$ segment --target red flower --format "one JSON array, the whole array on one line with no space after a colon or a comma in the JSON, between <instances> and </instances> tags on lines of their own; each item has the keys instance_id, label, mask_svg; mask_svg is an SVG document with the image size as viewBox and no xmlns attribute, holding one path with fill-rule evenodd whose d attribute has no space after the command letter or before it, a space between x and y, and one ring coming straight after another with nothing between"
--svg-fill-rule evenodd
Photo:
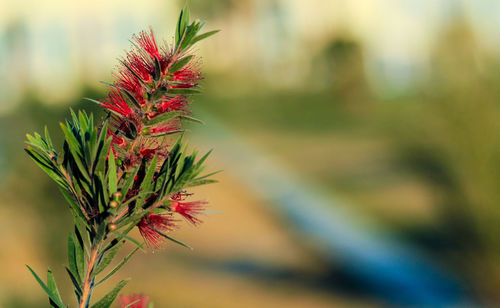
<instances>
[{"instance_id":1,"label":"red flower","mask_svg":"<svg viewBox=\"0 0 500 308\"><path fill-rule=\"evenodd\" d=\"M152 128L151 128L150 132L151 134L166 133L178 130L180 127L180 122L177 120L166 123L162 124L161 124Z\"/></svg>"},{"instance_id":2,"label":"red flower","mask_svg":"<svg viewBox=\"0 0 500 308\"><path fill-rule=\"evenodd\" d=\"M172 80L180 83L176 84L170 86L173 88L189 88L197 86L197 81L201 80L200 72L192 67L193 66L188 65L183 68L172 74Z\"/></svg>"},{"instance_id":3,"label":"red flower","mask_svg":"<svg viewBox=\"0 0 500 308\"><path fill-rule=\"evenodd\" d=\"M146 59L135 51L127 52L127 58L123 61L124 65L128 66L134 73L138 75L141 80L146 83L151 83L153 79L154 67L150 60Z\"/></svg>"},{"instance_id":4,"label":"red flower","mask_svg":"<svg viewBox=\"0 0 500 308\"><path fill-rule=\"evenodd\" d=\"M111 89L108 95L108 98L101 101L101 106L117 113L125 117L130 117L134 113L133 111L129 106L119 90Z\"/></svg>"},{"instance_id":5,"label":"red flower","mask_svg":"<svg viewBox=\"0 0 500 308\"><path fill-rule=\"evenodd\" d=\"M150 55L152 59L157 58L159 61L161 57L157 46L153 31L151 28L150 31L149 35L144 31L140 32L138 35L134 35L133 39L140 47Z\"/></svg>"},{"instance_id":6,"label":"red flower","mask_svg":"<svg viewBox=\"0 0 500 308\"><path fill-rule=\"evenodd\" d=\"M121 88L131 93L137 101L142 106L146 104L146 99L144 98L145 90L137 78L128 70L122 70L119 74L114 76L117 78L116 85Z\"/></svg>"},{"instance_id":7,"label":"red flower","mask_svg":"<svg viewBox=\"0 0 500 308\"><path fill-rule=\"evenodd\" d=\"M140 149L139 152L142 157L146 159L152 159L158 150L158 148L153 148L147 149L149 148L142 148L144 149Z\"/></svg>"},{"instance_id":8,"label":"red flower","mask_svg":"<svg viewBox=\"0 0 500 308\"><path fill-rule=\"evenodd\" d=\"M186 105L187 105L187 101L185 97L180 95L179 95L172 98L168 98L168 99L161 102L155 106L159 114L169 111L176 111L183 110Z\"/></svg>"},{"instance_id":9,"label":"red flower","mask_svg":"<svg viewBox=\"0 0 500 308\"><path fill-rule=\"evenodd\" d=\"M203 221L195 216L201 214L205 210L205 206L208 202L201 201L183 202L175 200L170 202L170 207L171 211L179 213L181 215L188 221L194 225L197 225Z\"/></svg>"},{"instance_id":10,"label":"red flower","mask_svg":"<svg viewBox=\"0 0 500 308\"><path fill-rule=\"evenodd\" d=\"M121 308L127 307L132 308L146 308L149 302L149 296L147 296L140 294L136 294L138 295L124 296L125 295L120 296L119 303ZM131 306L127 306L134 302L137 302Z\"/></svg>"},{"instance_id":11,"label":"red flower","mask_svg":"<svg viewBox=\"0 0 500 308\"><path fill-rule=\"evenodd\" d=\"M161 243L165 240L163 236L156 231L157 230L161 232L171 231L175 228L175 224L176 220L172 219L172 216L168 214L162 214L150 213L140 221L137 226L140 233L149 247L154 248L161 248Z\"/></svg>"},{"instance_id":12,"label":"red flower","mask_svg":"<svg viewBox=\"0 0 500 308\"><path fill-rule=\"evenodd\" d=\"M123 147L127 146L127 142L126 142L125 138L119 136L115 133L108 129L107 135L108 137L111 136L112 138L112 144Z\"/></svg>"}]
</instances>

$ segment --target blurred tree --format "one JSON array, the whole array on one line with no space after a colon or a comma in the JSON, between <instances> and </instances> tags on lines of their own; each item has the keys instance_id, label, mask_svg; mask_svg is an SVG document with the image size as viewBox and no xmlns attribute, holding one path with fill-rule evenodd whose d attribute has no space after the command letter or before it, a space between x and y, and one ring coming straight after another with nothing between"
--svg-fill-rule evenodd
<instances>
[{"instance_id":1,"label":"blurred tree","mask_svg":"<svg viewBox=\"0 0 500 308\"><path fill-rule=\"evenodd\" d=\"M417 171L432 184L441 199L439 210L442 224L441 228L446 257L473 279L476 288L485 298L500 303L497 290L500 286L500 267L498 261L500 257L500 208L498 204L500 200L500 98L498 84L497 65L483 55L472 30L461 18L449 26L437 43L434 51L429 79L423 85L420 96L413 98L409 108L403 108L403 114L399 114L399 127L394 132L406 163Z\"/></svg>"},{"instance_id":2,"label":"blurred tree","mask_svg":"<svg viewBox=\"0 0 500 308\"><path fill-rule=\"evenodd\" d=\"M356 109L366 105L371 99L371 92L366 79L366 74L364 64L365 60L363 55L361 46L358 41L345 37L340 36L332 39L319 53L315 58L313 62L313 74L312 79L314 83L322 87L334 98L335 102L339 103L347 107Z\"/></svg>"}]
</instances>

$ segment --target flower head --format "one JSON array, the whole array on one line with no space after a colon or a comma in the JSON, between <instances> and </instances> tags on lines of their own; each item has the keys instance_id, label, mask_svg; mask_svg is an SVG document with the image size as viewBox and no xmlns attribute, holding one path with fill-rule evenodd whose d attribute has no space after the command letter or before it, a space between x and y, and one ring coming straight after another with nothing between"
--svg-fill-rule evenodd
<instances>
[{"instance_id":1,"label":"flower head","mask_svg":"<svg viewBox=\"0 0 500 308\"><path fill-rule=\"evenodd\" d=\"M176 131L180 129L180 122L177 120L176 120L169 122L160 124L150 129L150 133L153 134L167 133Z\"/></svg>"},{"instance_id":2,"label":"flower head","mask_svg":"<svg viewBox=\"0 0 500 308\"><path fill-rule=\"evenodd\" d=\"M174 220L170 214L164 214L148 213L137 225L140 233L149 247L154 248L160 248L162 243L165 239L159 232L171 231L176 227L175 222L178 220Z\"/></svg>"},{"instance_id":3,"label":"flower head","mask_svg":"<svg viewBox=\"0 0 500 308\"><path fill-rule=\"evenodd\" d=\"M205 211L207 202L203 201L195 201L187 202L172 200L170 203L170 207L171 211L175 212L183 216L186 220L194 225L197 225L203 221L196 216L203 213Z\"/></svg>"},{"instance_id":4,"label":"flower head","mask_svg":"<svg viewBox=\"0 0 500 308\"><path fill-rule=\"evenodd\" d=\"M144 295L140 294L135 294L137 295L126 296L124 295L120 296L119 301L120 307L123 308L127 307L130 308L146 308L149 302L149 296ZM135 303L133 305L129 306L129 305L133 303Z\"/></svg>"},{"instance_id":5,"label":"flower head","mask_svg":"<svg viewBox=\"0 0 500 308\"><path fill-rule=\"evenodd\" d=\"M199 84L197 82L202 79L200 73L198 69L191 65L188 65L183 68L172 74L172 80L176 82L176 84L170 86L173 88L190 88L195 87Z\"/></svg>"},{"instance_id":6,"label":"flower head","mask_svg":"<svg viewBox=\"0 0 500 308\"><path fill-rule=\"evenodd\" d=\"M133 40L138 44L141 49L148 53L151 58L157 58L158 60L161 58L154 34L152 29L151 28L149 34L145 31L141 31L138 35L134 35Z\"/></svg>"},{"instance_id":7,"label":"flower head","mask_svg":"<svg viewBox=\"0 0 500 308\"><path fill-rule=\"evenodd\" d=\"M170 111L175 111L184 110L184 108L187 104L188 103L185 96L179 95L172 98L166 98L162 100L162 101L155 106L157 110L158 114L159 114Z\"/></svg>"},{"instance_id":8,"label":"flower head","mask_svg":"<svg viewBox=\"0 0 500 308\"><path fill-rule=\"evenodd\" d=\"M154 65L150 60L146 59L141 55L134 50L127 53L126 59L122 60L122 63L128 71L129 71L133 74L138 76L142 82L147 83L151 83L153 79L154 69Z\"/></svg>"},{"instance_id":9,"label":"flower head","mask_svg":"<svg viewBox=\"0 0 500 308\"><path fill-rule=\"evenodd\" d=\"M116 82L116 86L125 90L129 92L142 107L146 104L146 100L144 96L146 92L145 88L142 85L138 79L129 70L123 69L117 74L115 74Z\"/></svg>"},{"instance_id":10,"label":"flower head","mask_svg":"<svg viewBox=\"0 0 500 308\"><path fill-rule=\"evenodd\" d=\"M125 117L130 117L134 112L129 106L125 99L120 91L115 89L111 88L107 98L101 101L101 106L111 111L119 114Z\"/></svg>"}]
</instances>

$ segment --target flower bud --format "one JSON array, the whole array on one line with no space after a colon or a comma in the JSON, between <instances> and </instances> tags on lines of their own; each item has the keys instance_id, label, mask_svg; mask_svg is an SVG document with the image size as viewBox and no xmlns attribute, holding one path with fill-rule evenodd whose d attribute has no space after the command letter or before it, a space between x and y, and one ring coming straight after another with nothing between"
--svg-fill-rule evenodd
<instances>
[{"instance_id":1,"label":"flower bud","mask_svg":"<svg viewBox=\"0 0 500 308\"><path fill-rule=\"evenodd\" d=\"M109 205L111 208L115 208L118 207L119 203L115 200L112 200L109 204Z\"/></svg>"},{"instance_id":2,"label":"flower bud","mask_svg":"<svg viewBox=\"0 0 500 308\"><path fill-rule=\"evenodd\" d=\"M108 228L110 231L114 231L117 230L117 225L112 223L113 224L110 224L109 223Z\"/></svg>"},{"instance_id":3,"label":"flower bud","mask_svg":"<svg viewBox=\"0 0 500 308\"><path fill-rule=\"evenodd\" d=\"M119 191L118 191L113 194L113 198L114 200L118 200L118 199L122 198L122 193Z\"/></svg>"}]
</instances>

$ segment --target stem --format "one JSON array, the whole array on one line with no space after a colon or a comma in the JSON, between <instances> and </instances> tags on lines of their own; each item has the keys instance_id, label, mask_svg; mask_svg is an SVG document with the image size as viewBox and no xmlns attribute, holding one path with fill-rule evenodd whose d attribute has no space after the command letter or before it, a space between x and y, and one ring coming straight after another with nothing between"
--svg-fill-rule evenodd
<instances>
[{"instance_id":1,"label":"stem","mask_svg":"<svg viewBox=\"0 0 500 308\"><path fill-rule=\"evenodd\" d=\"M89 259L88 258L87 268L84 281L82 283L82 294L79 306L79 308L84 308L88 307L90 299L91 289L92 278L91 274L95 266L97 259L99 247L99 245L94 245L92 248Z\"/></svg>"}]
</instances>

